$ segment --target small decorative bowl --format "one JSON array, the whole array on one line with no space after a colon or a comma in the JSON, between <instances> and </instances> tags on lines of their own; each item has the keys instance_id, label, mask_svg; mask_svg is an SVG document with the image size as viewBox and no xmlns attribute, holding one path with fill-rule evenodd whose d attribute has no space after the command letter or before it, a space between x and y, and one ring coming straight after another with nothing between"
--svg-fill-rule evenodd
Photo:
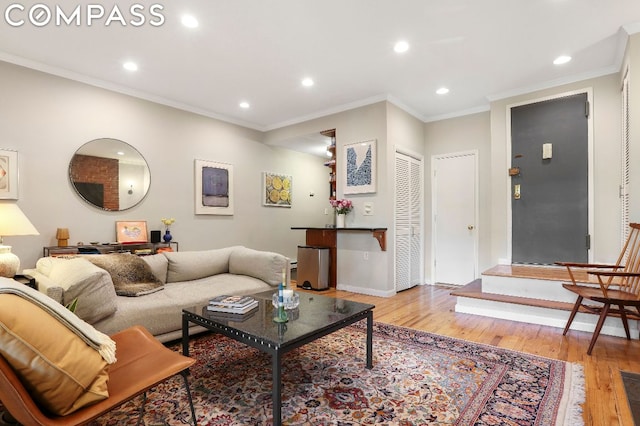
<instances>
[{"instance_id":1,"label":"small decorative bowl","mask_svg":"<svg viewBox=\"0 0 640 426\"><path fill-rule=\"evenodd\" d=\"M298 307L300 302L300 297L298 293L293 292L291 297L284 297L284 306L286 310L290 310L294 309ZM274 307L278 308L278 291L272 295L272 303Z\"/></svg>"}]
</instances>

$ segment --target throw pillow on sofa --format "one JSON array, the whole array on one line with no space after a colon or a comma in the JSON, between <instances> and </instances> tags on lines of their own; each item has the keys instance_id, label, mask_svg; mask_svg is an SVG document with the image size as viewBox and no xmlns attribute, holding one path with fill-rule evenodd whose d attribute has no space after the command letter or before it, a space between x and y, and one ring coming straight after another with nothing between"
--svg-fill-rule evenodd
<instances>
[{"instance_id":1,"label":"throw pillow on sofa","mask_svg":"<svg viewBox=\"0 0 640 426\"><path fill-rule=\"evenodd\" d=\"M236 247L231 253L229 259L229 273L254 277L274 286L279 284L282 280L283 271L285 271L288 266L288 259L284 256L277 253L254 250L244 247Z\"/></svg>"},{"instance_id":2,"label":"throw pillow on sofa","mask_svg":"<svg viewBox=\"0 0 640 426\"><path fill-rule=\"evenodd\" d=\"M34 399L52 413L62 416L69 414L84 406L108 398L108 364L96 350L88 346L83 340L50 314L35 304L19 296L11 294L0 294L0 353L13 368Z\"/></svg>"},{"instance_id":3,"label":"throw pillow on sofa","mask_svg":"<svg viewBox=\"0 0 640 426\"><path fill-rule=\"evenodd\" d=\"M150 266L138 256L130 254L108 254L104 255L97 255L87 256L87 260L99 267L107 271L111 277L116 294L120 296L140 296L152 293L163 289L163 284L156 277L153 273Z\"/></svg>"},{"instance_id":4,"label":"throw pillow on sofa","mask_svg":"<svg viewBox=\"0 0 640 426\"><path fill-rule=\"evenodd\" d=\"M152 272L157 279L163 284L165 284L167 279L168 261L165 255L161 253L152 255L142 256L142 258L150 267Z\"/></svg>"},{"instance_id":5,"label":"throw pillow on sofa","mask_svg":"<svg viewBox=\"0 0 640 426\"><path fill-rule=\"evenodd\" d=\"M115 313L117 309L116 300L116 293L110 275L104 270L92 264L84 258L78 257L69 259L56 259L52 262L38 262L37 266L39 271L45 264L49 271L49 278L64 289L63 304L67 305L76 298L79 299L75 314L87 322L92 324Z\"/></svg>"},{"instance_id":6,"label":"throw pillow on sofa","mask_svg":"<svg viewBox=\"0 0 640 426\"><path fill-rule=\"evenodd\" d=\"M167 252L163 253L167 258L169 263L168 267L167 280L168 283L185 281L190 281L223 273L229 273L229 254L238 247L227 247L227 248L199 251Z\"/></svg>"}]
</instances>

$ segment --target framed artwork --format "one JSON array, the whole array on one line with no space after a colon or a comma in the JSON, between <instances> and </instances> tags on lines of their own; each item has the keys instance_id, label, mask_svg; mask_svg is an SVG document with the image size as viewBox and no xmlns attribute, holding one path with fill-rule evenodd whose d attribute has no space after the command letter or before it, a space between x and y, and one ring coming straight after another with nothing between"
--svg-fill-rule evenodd
<instances>
[{"instance_id":1,"label":"framed artwork","mask_svg":"<svg viewBox=\"0 0 640 426\"><path fill-rule=\"evenodd\" d=\"M368 141L355 143L344 146L344 170L343 168L344 183L343 194L353 194L372 193L376 192L376 140L370 140Z\"/></svg>"},{"instance_id":2,"label":"framed artwork","mask_svg":"<svg viewBox=\"0 0 640 426\"><path fill-rule=\"evenodd\" d=\"M18 200L18 155L17 151L0 149L0 199Z\"/></svg>"},{"instance_id":3,"label":"framed artwork","mask_svg":"<svg viewBox=\"0 0 640 426\"><path fill-rule=\"evenodd\" d=\"M147 224L146 221L116 221L116 241L123 244L132 243L144 243L148 242Z\"/></svg>"},{"instance_id":4,"label":"framed artwork","mask_svg":"<svg viewBox=\"0 0 640 426\"><path fill-rule=\"evenodd\" d=\"M263 189L262 193L263 203L264 206L284 207L292 207L292 176L268 172L263 172Z\"/></svg>"},{"instance_id":5,"label":"framed artwork","mask_svg":"<svg viewBox=\"0 0 640 426\"><path fill-rule=\"evenodd\" d=\"M233 215L233 166L229 164L195 159L195 214L224 215Z\"/></svg>"}]
</instances>

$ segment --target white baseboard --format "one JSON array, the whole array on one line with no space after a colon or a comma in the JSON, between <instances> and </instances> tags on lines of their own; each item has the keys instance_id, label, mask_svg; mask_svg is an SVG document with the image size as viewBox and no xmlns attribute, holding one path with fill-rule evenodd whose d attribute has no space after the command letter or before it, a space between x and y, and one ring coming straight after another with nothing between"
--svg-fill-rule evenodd
<instances>
[{"instance_id":1,"label":"white baseboard","mask_svg":"<svg viewBox=\"0 0 640 426\"><path fill-rule=\"evenodd\" d=\"M338 283L336 289L339 290L368 295L382 297L392 297L397 293L393 290L379 290L354 286L347 285Z\"/></svg>"},{"instance_id":2,"label":"white baseboard","mask_svg":"<svg viewBox=\"0 0 640 426\"><path fill-rule=\"evenodd\" d=\"M458 296L455 308L455 312L477 315L526 323L564 328L569 315L568 311L500 302L487 300L467 298ZM571 326L570 330L593 332L599 316L586 313L578 313ZM626 337L620 318L611 317L606 319L600 334L622 337ZM640 334L637 321L629 320L631 339L638 339Z\"/></svg>"}]
</instances>

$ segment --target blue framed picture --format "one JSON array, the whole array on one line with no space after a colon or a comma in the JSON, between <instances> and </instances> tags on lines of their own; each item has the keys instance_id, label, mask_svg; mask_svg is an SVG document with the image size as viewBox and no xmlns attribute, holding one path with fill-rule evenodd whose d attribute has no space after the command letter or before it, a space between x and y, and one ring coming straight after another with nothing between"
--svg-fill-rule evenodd
<instances>
[{"instance_id":1,"label":"blue framed picture","mask_svg":"<svg viewBox=\"0 0 640 426\"><path fill-rule=\"evenodd\" d=\"M343 163L344 165L343 169L344 183L343 194L353 194L372 193L376 192L376 140L366 141L345 145L343 153L344 157Z\"/></svg>"},{"instance_id":2,"label":"blue framed picture","mask_svg":"<svg viewBox=\"0 0 640 426\"><path fill-rule=\"evenodd\" d=\"M233 165L222 163L203 160L195 160L195 214L201 214L224 215L233 215Z\"/></svg>"}]
</instances>

